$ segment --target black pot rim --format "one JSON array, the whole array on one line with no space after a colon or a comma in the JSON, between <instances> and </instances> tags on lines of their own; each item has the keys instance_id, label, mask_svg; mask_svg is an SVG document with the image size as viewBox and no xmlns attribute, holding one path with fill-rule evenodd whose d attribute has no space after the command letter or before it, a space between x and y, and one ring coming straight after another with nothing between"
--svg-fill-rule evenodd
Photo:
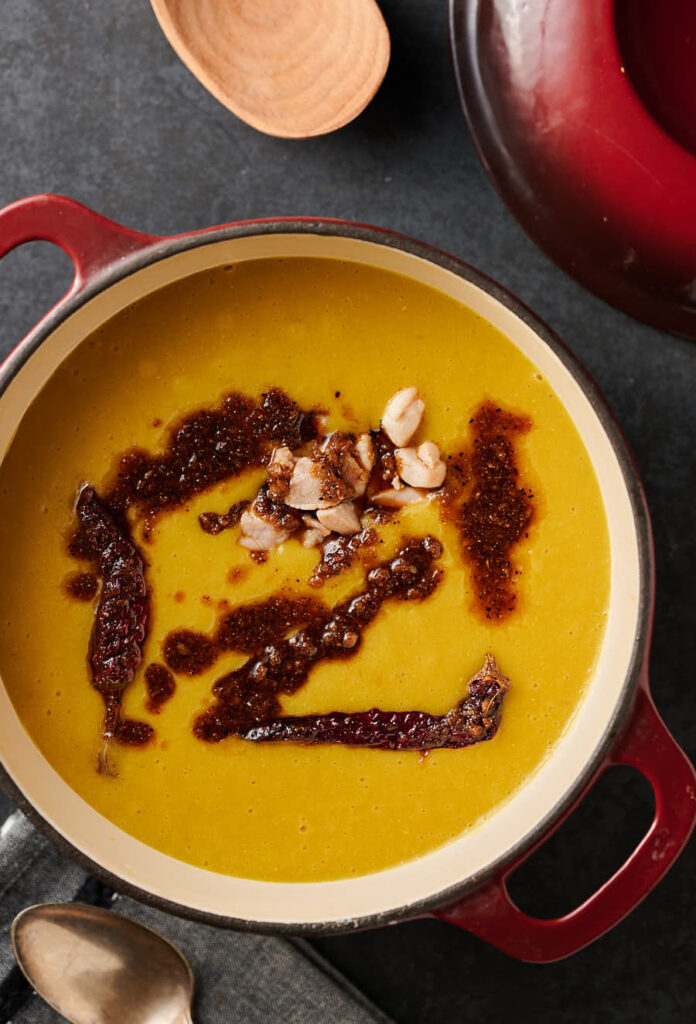
<instances>
[{"instance_id":1,"label":"black pot rim","mask_svg":"<svg viewBox=\"0 0 696 1024\"><path fill-rule=\"evenodd\" d=\"M649 512L636 466L618 424L595 382L576 357L544 322L503 286L463 261L435 247L390 230L347 221L318 218L286 218L237 222L211 229L156 241L130 256L120 258L93 277L83 288L66 296L19 344L0 367L0 398L26 362L57 327L98 294L137 271L185 251L223 241L255 235L302 234L350 238L396 249L431 263L479 287L522 320L552 350L581 387L607 435L621 469L636 526L640 579L638 619L631 662L620 694L600 740L582 772L543 819L481 871L430 896L381 912L326 922L260 922L203 911L154 894L131 883L93 861L48 823L14 782L0 760L0 785L19 809L64 854L112 889L164 912L222 928L278 935L330 935L378 927L427 915L435 909L454 904L541 841L559 819L572 808L593 781L626 722L648 656L652 623L654 562Z\"/></svg>"}]
</instances>

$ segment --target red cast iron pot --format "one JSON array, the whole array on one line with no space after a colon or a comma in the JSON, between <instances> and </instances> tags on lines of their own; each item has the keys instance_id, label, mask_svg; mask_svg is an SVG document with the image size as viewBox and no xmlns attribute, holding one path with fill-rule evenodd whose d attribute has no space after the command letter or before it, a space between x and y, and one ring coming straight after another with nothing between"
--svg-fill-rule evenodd
<instances>
[{"instance_id":1,"label":"red cast iron pot","mask_svg":"<svg viewBox=\"0 0 696 1024\"><path fill-rule=\"evenodd\" d=\"M477 828L439 850L378 874L327 883L285 884L230 878L188 865L155 851L111 826L64 783L32 743L0 685L0 777L10 796L58 847L112 887L165 910L221 926L275 933L326 934L433 915L474 933L516 958L543 963L567 956L599 937L628 914L666 873L689 837L696 815L694 770L662 722L650 697L647 668L653 604L654 570L649 518L638 477L620 432L590 378L547 327L504 289L459 260L403 236L365 226L330 220L296 219L241 222L172 238L155 238L120 227L64 197L45 195L21 200L0 212L0 256L26 241L43 238L60 246L75 263L75 278L68 293L11 354L0 371L0 459L29 403L61 360L88 333L137 297L204 268L265 255L312 255L351 260L394 270L437 288L475 309L507 334L545 374L573 418L595 466L607 513L612 555L612 584L606 636L592 682L570 726L539 771L506 803ZM511 902L505 880L567 817L606 767L628 763L647 776L656 794L655 818L648 832L622 867L580 907L558 920L533 920Z\"/></svg>"}]
</instances>

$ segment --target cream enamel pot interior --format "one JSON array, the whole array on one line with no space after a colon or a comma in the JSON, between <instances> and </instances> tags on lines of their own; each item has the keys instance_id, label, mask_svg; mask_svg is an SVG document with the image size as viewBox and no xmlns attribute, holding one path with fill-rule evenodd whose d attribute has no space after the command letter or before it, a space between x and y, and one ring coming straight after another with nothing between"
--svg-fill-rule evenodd
<instances>
[{"instance_id":1,"label":"cream enamel pot interior","mask_svg":"<svg viewBox=\"0 0 696 1024\"><path fill-rule=\"evenodd\" d=\"M11 796L60 848L114 887L170 911L225 926L271 932L324 933L385 924L430 913L473 931L516 957L544 962L568 955L603 933L633 908L668 869L690 835L696 813L694 770L663 725L649 697L646 668L652 615L653 567L649 520L640 484L618 429L588 376L543 324L499 286L460 261L402 236L354 224L310 219L238 223L180 237L160 239L131 232L60 196L39 196L17 202L0 213L0 255L29 239L47 239L59 245L72 257L77 271L70 291L13 352L0 371L0 453L4 453L28 405L64 357L88 334L126 305L172 281L220 264L268 256L318 256L355 261L395 271L434 287L469 306L505 333L544 373L570 413L592 458L607 510L612 557L611 596L606 635L595 674L577 714L546 762L519 792L473 831L420 859L371 875L332 882L294 884L251 881L216 874L175 860L128 836L94 811L64 783L29 739L4 690L0 686L0 752L3 783ZM632 763L649 778L656 792L656 818L644 840L609 882L573 913L554 921L538 921L523 914L509 901L504 878L558 825L609 763Z\"/></svg>"}]
</instances>

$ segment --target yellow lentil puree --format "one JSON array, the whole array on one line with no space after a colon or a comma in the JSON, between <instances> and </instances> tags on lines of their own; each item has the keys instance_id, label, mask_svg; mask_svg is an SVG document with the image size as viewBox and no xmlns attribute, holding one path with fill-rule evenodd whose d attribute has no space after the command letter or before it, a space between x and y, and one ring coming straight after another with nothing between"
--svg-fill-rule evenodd
<instances>
[{"instance_id":1,"label":"yellow lentil puree","mask_svg":"<svg viewBox=\"0 0 696 1024\"><path fill-rule=\"evenodd\" d=\"M0 470L0 672L15 708L36 745L69 785L108 820L154 848L190 863L237 876L284 881L328 880L377 871L430 851L472 828L523 785L559 740L584 693L601 645L608 603L610 559L605 511L590 459L570 419L549 384L509 340L472 311L434 290L389 272L329 259L258 260L199 274L154 293L113 318L66 359L27 412ZM428 755L327 746L259 745L235 738L208 744L194 737L191 722L210 703L213 680L246 660L243 655L226 654L203 676L177 678L176 693L157 716L145 711L144 668L161 657L161 642L172 628L212 629L223 597L233 605L264 597L287 585L293 593L312 592L306 582L320 555L290 539L259 566L236 543L239 527L211 537L197 523L201 511L225 511L231 503L254 495L264 471L249 471L159 518L149 545L136 524L133 535L147 559L152 606L143 663L125 695L124 714L153 724L155 738L146 748L113 747L116 779L95 771L103 705L91 684L86 654L96 603L73 600L64 591L65 578L80 567L65 551L77 489L86 479L100 489L118 452L136 444L155 451L164 443L166 425L235 389L255 396L275 384L304 407L330 410L328 429L362 430L377 426L386 401L399 387L417 385L427 405L419 438L434 440L447 452L468 438L471 413L485 397L531 418L532 429L515 439L521 483L535 491L536 515L529 535L514 549L518 609L503 622L487 622L478 610L455 528L441 521L437 501L414 505L381 529L380 558L395 550L404 534L442 539L444 580L424 602L388 602L367 632L355 658L317 665L303 689L282 701L285 714L380 708L445 712L465 695L465 683L492 650L510 683L497 736L470 748L433 751ZM361 588L366 569L357 564L317 592L330 605Z\"/></svg>"}]
</instances>

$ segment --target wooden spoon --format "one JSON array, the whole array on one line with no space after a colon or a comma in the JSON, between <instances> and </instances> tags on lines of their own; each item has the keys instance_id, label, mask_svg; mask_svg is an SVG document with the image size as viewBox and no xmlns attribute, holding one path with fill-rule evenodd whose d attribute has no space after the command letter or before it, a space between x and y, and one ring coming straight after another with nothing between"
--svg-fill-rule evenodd
<instances>
[{"instance_id":1,"label":"wooden spoon","mask_svg":"<svg viewBox=\"0 0 696 1024\"><path fill-rule=\"evenodd\" d=\"M218 100L253 127L270 135L288 138L305 138L330 132L348 123L364 109L380 86L388 65L390 53L389 33L375 0L151 0L154 12L170 44L190 70Z\"/></svg>"}]
</instances>

